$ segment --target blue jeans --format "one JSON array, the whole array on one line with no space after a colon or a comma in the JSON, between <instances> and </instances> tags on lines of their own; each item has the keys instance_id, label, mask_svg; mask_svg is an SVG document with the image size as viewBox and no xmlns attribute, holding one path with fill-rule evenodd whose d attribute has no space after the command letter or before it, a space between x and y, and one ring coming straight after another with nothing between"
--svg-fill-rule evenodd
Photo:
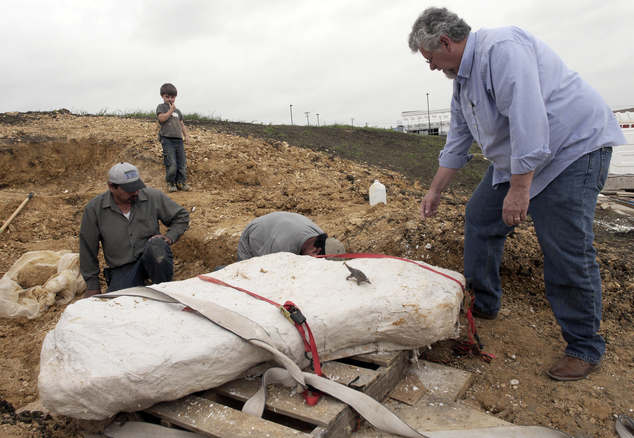
<instances>
[{"instance_id":1,"label":"blue jeans","mask_svg":"<svg viewBox=\"0 0 634 438\"><path fill-rule=\"evenodd\" d=\"M109 281L107 292L111 292L123 289L139 286L144 286L146 278L151 280L152 284L156 284L173 280L173 253L169 245L163 239L155 238L148 241L140 258L135 262L129 263L120 267L110 269L110 283Z\"/></svg>"},{"instance_id":2,"label":"blue jeans","mask_svg":"<svg viewBox=\"0 0 634 438\"><path fill-rule=\"evenodd\" d=\"M166 168L166 181L171 184L182 183L186 183L186 171L187 167L186 158L183 141L181 138L161 137L161 142L163 150L164 164Z\"/></svg>"},{"instance_id":3,"label":"blue jeans","mask_svg":"<svg viewBox=\"0 0 634 438\"><path fill-rule=\"evenodd\" d=\"M530 201L529 210L540 246L544 255L544 275L546 295L567 344L565 354L595 364L600 362L605 350L605 340L597 333L601 323L602 301L601 279L593 241L593 225L597 196L605 184L612 151L611 146L584 155L569 166L539 194ZM496 191L491 187L493 167L491 167L468 202L465 215L464 276L472 279L475 296L474 306L487 314L496 315L500 308L502 292L499 271L506 236L515 228L505 225L502 219L503 201L510 187L508 183L499 185Z\"/></svg>"}]
</instances>

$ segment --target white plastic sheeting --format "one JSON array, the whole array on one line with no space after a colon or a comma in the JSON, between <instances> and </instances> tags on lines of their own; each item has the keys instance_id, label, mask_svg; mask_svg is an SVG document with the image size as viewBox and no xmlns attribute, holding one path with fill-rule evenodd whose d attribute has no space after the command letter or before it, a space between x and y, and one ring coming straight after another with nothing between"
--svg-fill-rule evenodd
<instances>
[{"instance_id":1,"label":"white plastic sheeting","mask_svg":"<svg viewBox=\"0 0 634 438\"><path fill-rule=\"evenodd\" d=\"M86 285L79 271L79 254L68 251L34 251L25 253L5 274L0 281L0 317L27 317L31 319L39 316L49 307L54 304L63 305L71 301L77 293L85 291ZM57 273L49 278L44 284L31 287L24 289L17 281L21 271L40 267L56 268Z\"/></svg>"},{"instance_id":2,"label":"white plastic sheeting","mask_svg":"<svg viewBox=\"0 0 634 438\"><path fill-rule=\"evenodd\" d=\"M108 299L93 297L69 305L54 330L47 335L42 348L39 381L40 397L46 407L58 413L84 419L105 419L121 411L142 410L160 401L173 400L194 392L215 387L240 377L255 365L271 360L269 353L250 344L196 314L182 310L183 306L130 297ZM406 261L391 259L355 259L348 262L350 266L361 270L371 279L371 284L346 279L350 273L342 262L278 253L233 264L209 275L282 304L290 300L300 308L313 332L320 355L336 356L337 352L353 348L357 352L386 351L424 347L440 340L458 337L458 318L463 295L464 278L456 272L432 268L457 280L453 280ZM302 367L307 366L303 342L295 327L272 305L236 290L194 278L189 280L159 284L153 288L160 291L204 296L212 302L252 319L265 329L280 350Z\"/></svg>"}]
</instances>

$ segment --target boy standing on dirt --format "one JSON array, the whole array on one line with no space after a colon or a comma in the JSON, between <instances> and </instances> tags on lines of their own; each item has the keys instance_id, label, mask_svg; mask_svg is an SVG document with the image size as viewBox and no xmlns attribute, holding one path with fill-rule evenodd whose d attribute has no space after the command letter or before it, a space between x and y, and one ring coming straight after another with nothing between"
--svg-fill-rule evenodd
<instances>
[{"instance_id":1,"label":"boy standing on dirt","mask_svg":"<svg viewBox=\"0 0 634 438\"><path fill-rule=\"evenodd\" d=\"M160 89L160 94L163 99L164 103L158 105L156 111L161 128L159 133L159 137L162 145L164 162L166 169L166 179L169 192L175 192L179 190L189 191L190 187L186 182L186 158L183 141L189 143L189 137L181 111L176 108L174 103L177 95L177 90L175 86L170 83L164 83Z\"/></svg>"}]
</instances>

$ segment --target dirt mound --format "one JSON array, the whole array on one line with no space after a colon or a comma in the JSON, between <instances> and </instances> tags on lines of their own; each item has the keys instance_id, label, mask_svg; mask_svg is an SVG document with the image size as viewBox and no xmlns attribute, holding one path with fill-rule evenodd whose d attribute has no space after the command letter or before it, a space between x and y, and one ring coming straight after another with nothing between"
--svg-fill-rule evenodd
<instances>
[{"instance_id":1,"label":"dirt mound","mask_svg":"<svg viewBox=\"0 0 634 438\"><path fill-rule=\"evenodd\" d=\"M306 214L328 234L341 240L349 252L372 252L410 258L462 272L464 207L468 197L460 192L446 194L439 216L423 223L417 210L425 188L396 171L389 152L373 143L367 131L363 137L374 157L363 156L365 162L382 162L382 168L350 162L331 150L343 147L333 130L328 147L299 148L269 136L268 141L252 137L241 124L241 136L224 133L222 126L195 124L189 127L192 143L186 146L189 180L193 191L168 194L191 213L191 227L174 246L176 280L186 279L236 261L237 238L245 225L254 218L273 211L285 210ZM609 344L602 371L581 382L557 383L549 379L544 372L563 352L563 341L544 296L541 254L529 220L509 237L501 271L506 292L500 319L477 324L486 351L498 357L490 364L471 358L453 365L475 373L477 379L462 402L517 424L547 425L578 436L614 437L613 415L634 410L634 385L632 316L634 291L630 236L598 230L597 247L604 277L604 323L602 332ZM106 190L107 171L117 160L135 163L147 185L167 192L156 121L115 117L76 116L64 111L54 113L0 114L0 166L6 171L0 175L0 198L5 206L2 221L6 220L32 190L36 194L1 236L0 276L26 251L67 249L78 253L78 234L84 205L93 197ZM38 319L0 320L0 399L20 408L38 399L39 353L44 336L54 326L63 310L54 306ZM64 435L47 435L37 428L22 427L16 416L6 436L73 436L71 419L53 416L40 422L58 424ZM376 178L386 185L388 204L368 205L368 188ZM441 343L427 353L442 359L451 358L447 346ZM283 139L285 126L268 130ZM347 138L355 133L343 130ZM625 220L609 216L605 220Z\"/></svg>"}]
</instances>

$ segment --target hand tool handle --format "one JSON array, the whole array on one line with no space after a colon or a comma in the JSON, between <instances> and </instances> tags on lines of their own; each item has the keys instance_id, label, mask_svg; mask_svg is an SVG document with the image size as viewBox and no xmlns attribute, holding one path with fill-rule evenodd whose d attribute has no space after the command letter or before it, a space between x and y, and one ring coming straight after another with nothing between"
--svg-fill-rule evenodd
<instances>
[{"instance_id":1,"label":"hand tool handle","mask_svg":"<svg viewBox=\"0 0 634 438\"><path fill-rule=\"evenodd\" d=\"M8 226L26 204L33 196L35 192L31 192L22 203L9 218L0 229L0 233L2 233Z\"/></svg>"}]
</instances>

